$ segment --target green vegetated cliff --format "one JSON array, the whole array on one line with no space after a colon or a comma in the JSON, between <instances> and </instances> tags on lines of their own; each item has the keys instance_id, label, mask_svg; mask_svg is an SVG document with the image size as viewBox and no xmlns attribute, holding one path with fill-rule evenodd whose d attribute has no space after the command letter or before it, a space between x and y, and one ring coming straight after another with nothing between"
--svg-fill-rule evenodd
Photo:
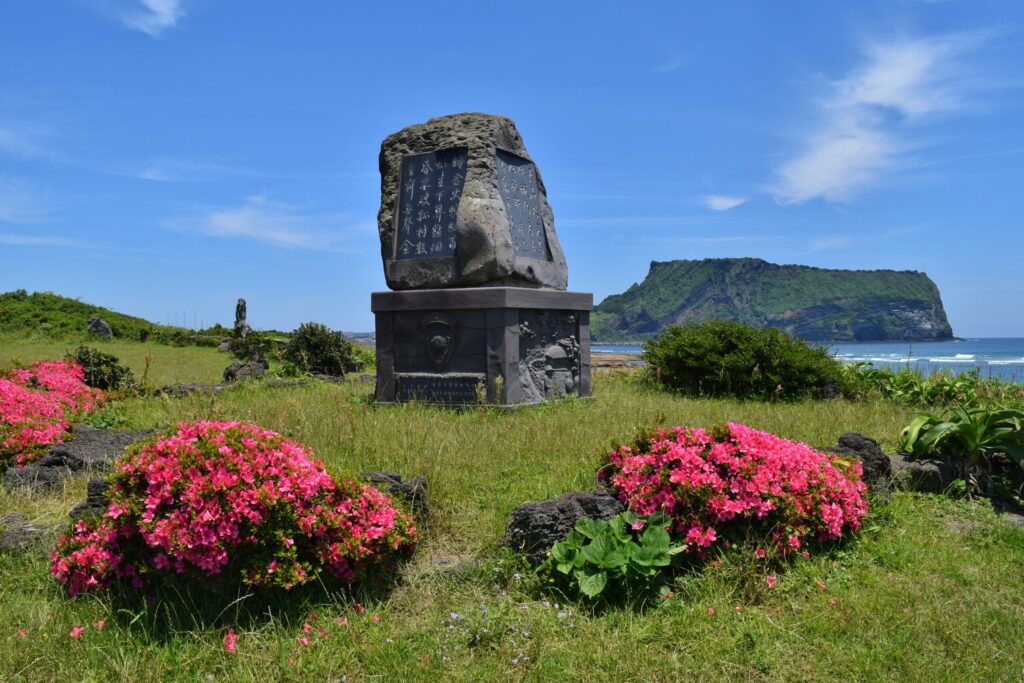
<instances>
[{"instance_id":1,"label":"green vegetated cliff","mask_svg":"<svg viewBox=\"0 0 1024 683\"><path fill-rule=\"evenodd\" d=\"M713 319L735 320L757 327L773 326L806 341L935 341L953 338L937 287L926 274L915 271L872 270L868 271L835 270L796 265L778 265L754 258L654 261L646 278L621 294L609 296L596 307L590 322L593 340L608 343L652 339L665 325Z\"/></svg>"},{"instance_id":2,"label":"green vegetated cliff","mask_svg":"<svg viewBox=\"0 0 1024 683\"><path fill-rule=\"evenodd\" d=\"M100 317L111 326L115 338L140 341L146 340L181 343L192 343L193 332L185 329L152 323L146 320L49 292L34 292L30 294L24 290L0 293L0 334L57 339L80 336L86 332L88 319L94 317Z\"/></svg>"}]
</instances>

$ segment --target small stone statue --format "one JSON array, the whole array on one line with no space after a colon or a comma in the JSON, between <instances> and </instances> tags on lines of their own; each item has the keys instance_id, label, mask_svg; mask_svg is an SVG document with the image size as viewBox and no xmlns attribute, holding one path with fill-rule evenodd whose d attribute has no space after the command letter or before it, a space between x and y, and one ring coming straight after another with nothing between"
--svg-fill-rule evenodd
<instances>
[{"instance_id":1,"label":"small stone statue","mask_svg":"<svg viewBox=\"0 0 1024 683\"><path fill-rule=\"evenodd\" d=\"M251 331L251 329L247 322L246 315L246 302L244 298L239 298L236 305L234 328L234 333L237 339L245 339Z\"/></svg>"}]
</instances>

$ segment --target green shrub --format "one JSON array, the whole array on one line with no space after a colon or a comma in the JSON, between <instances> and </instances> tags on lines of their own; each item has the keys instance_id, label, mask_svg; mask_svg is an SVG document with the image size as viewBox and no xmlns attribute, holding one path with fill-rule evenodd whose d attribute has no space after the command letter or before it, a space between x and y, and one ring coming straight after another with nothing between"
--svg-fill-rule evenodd
<instances>
[{"instance_id":1,"label":"green shrub","mask_svg":"<svg viewBox=\"0 0 1024 683\"><path fill-rule=\"evenodd\" d=\"M133 373L129 368L121 364L116 356L98 350L81 344L74 353L70 353L66 355L84 368L84 381L88 386L104 390L126 390L135 385Z\"/></svg>"},{"instance_id":2,"label":"green shrub","mask_svg":"<svg viewBox=\"0 0 1024 683\"><path fill-rule=\"evenodd\" d=\"M592 601L620 602L624 600L645 600L654 595L656 588L663 585L666 577L664 570L672 563L672 557L685 550L685 544L672 545L667 527L673 520L662 512L643 518L630 510L607 520L580 519L565 539L553 546L548 560L538 569L569 596L581 595Z\"/></svg>"},{"instance_id":3,"label":"green shrub","mask_svg":"<svg viewBox=\"0 0 1024 683\"><path fill-rule=\"evenodd\" d=\"M791 399L822 396L848 390L848 381L840 362L831 357L826 348L810 346L774 328L757 329L737 322L714 320L667 327L661 336L645 345L643 355L652 378L669 389L692 395L768 399L772 398Z\"/></svg>"},{"instance_id":4,"label":"green shrub","mask_svg":"<svg viewBox=\"0 0 1024 683\"><path fill-rule=\"evenodd\" d=\"M292 334L283 352L283 358L307 372L318 372L330 375L343 376L345 372L358 369L360 364L356 362L352 344L339 332L330 330L326 325L310 322L301 324Z\"/></svg>"}]
</instances>

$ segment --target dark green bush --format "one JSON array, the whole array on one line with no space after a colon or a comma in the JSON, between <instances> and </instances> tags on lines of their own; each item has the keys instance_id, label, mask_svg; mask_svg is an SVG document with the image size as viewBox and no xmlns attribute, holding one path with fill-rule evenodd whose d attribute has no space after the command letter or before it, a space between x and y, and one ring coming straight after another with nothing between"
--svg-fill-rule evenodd
<instances>
[{"instance_id":1,"label":"dark green bush","mask_svg":"<svg viewBox=\"0 0 1024 683\"><path fill-rule=\"evenodd\" d=\"M345 372L358 369L359 365L356 361L352 344L339 332L330 330L326 325L310 322L301 324L292 334L283 353L283 358L307 372L318 372L331 375L343 376Z\"/></svg>"},{"instance_id":2,"label":"dark green bush","mask_svg":"<svg viewBox=\"0 0 1024 683\"><path fill-rule=\"evenodd\" d=\"M131 388L135 383L132 371L127 367L121 364L116 356L86 346L82 345L73 353L66 354L84 368L84 381L88 386L104 390L125 390Z\"/></svg>"},{"instance_id":3,"label":"dark green bush","mask_svg":"<svg viewBox=\"0 0 1024 683\"><path fill-rule=\"evenodd\" d=\"M653 379L667 388L691 395L767 399L794 399L835 395L843 391L848 380L839 362L830 356L825 348L809 346L774 328L757 329L737 322L713 320L668 327L659 337L645 345L643 356Z\"/></svg>"}]
</instances>

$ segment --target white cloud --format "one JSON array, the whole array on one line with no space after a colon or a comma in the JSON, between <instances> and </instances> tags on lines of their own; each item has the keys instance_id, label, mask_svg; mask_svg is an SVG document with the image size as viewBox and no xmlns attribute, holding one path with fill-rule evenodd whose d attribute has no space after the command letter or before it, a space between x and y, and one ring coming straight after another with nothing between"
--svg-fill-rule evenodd
<instances>
[{"instance_id":1,"label":"white cloud","mask_svg":"<svg viewBox=\"0 0 1024 683\"><path fill-rule=\"evenodd\" d=\"M51 209L43 203L29 185L20 179L0 177L0 222L25 224L41 222L49 216Z\"/></svg>"},{"instance_id":2,"label":"white cloud","mask_svg":"<svg viewBox=\"0 0 1024 683\"><path fill-rule=\"evenodd\" d=\"M68 247L71 248L84 248L85 245L77 241L58 236L25 235L21 234L5 233L0 233L0 244L16 246Z\"/></svg>"},{"instance_id":3,"label":"white cloud","mask_svg":"<svg viewBox=\"0 0 1024 683\"><path fill-rule=\"evenodd\" d=\"M103 6L107 11L124 23L128 27L139 30L153 37L159 37L164 30L174 27L185 16L184 0L107 0Z\"/></svg>"},{"instance_id":4,"label":"white cloud","mask_svg":"<svg viewBox=\"0 0 1024 683\"><path fill-rule=\"evenodd\" d=\"M723 196L717 195L709 195L704 198L704 202L708 209L719 211L726 211L741 205L747 202L747 198Z\"/></svg>"},{"instance_id":5,"label":"white cloud","mask_svg":"<svg viewBox=\"0 0 1024 683\"><path fill-rule=\"evenodd\" d=\"M247 198L241 207L212 210L198 218L179 222L174 226L222 238L240 238L258 241L285 248L330 249L357 229L375 236L376 230L366 226L347 226L354 229L345 231L345 216L334 214L314 214L299 206L269 201L264 196L255 196Z\"/></svg>"},{"instance_id":6,"label":"white cloud","mask_svg":"<svg viewBox=\"0 0 1024 683\"><path fill-rule=\"evenodd\" d=\"M150 162L140 169L126 171L127 175L141 179L159 182L194 182L219 180L231 176L250 176L256 174L246 169L226 166L218 164L177 159L157 159Z\"/></svg>"},{"instance_id":7,"label":"white cloud","mask_svg":"<svg viewBox=\"0 0 1024 683\"><path fill-rule=\"evenodd\" d=\"M869 46L865 51L865 62L846 77L832 83L830 96L819 103L822 121L805 142L803 151L777 169L779 178L774 190L777 200L784 203L800 203L815 198L837 201L847 200L858 191L876 182L884 173L916 163L907 153L922 146L919 140L911 141L908 133L926 124L931 115L963 109L971 84L965 72L962 56L981 41L978 34L956 34L915 40L903 40Z\"/></svg>"},{"instance_id":8,"label":"white cloud","mask_svg":"<svg viewBox=\"0 0 1024 683\"><path fill-rule=\"evenodd\" d=\"M832 235L813 240L809 246L809 250L813 252L840 249L844 248L853 244L853 239L847 236L841 235Z\"/></svg>"}]
</instances>

